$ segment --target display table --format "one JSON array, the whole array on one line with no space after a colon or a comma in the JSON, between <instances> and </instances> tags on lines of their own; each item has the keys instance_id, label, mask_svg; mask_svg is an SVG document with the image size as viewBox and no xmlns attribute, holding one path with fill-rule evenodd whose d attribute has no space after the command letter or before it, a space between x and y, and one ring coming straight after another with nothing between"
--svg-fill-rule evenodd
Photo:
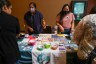
<instances>
[{"instance_id":1,"label":"display table","mask_svg":"<svg viewBox=\"0 0 96 64\"><path fill-rule=\"evenodd\" d=\"M65 54L63 56L64 60L64 64L67 64L65 63L69 64L66 62L67 59L66 59L68 55L66 54L72 52L76 52L78 50L78 46L73 42L72 43L70 39L68 39L68 36L66 39L66 35L67 37L68 35L61 34L57 35L53 34L39 34L34 40L32 39L33 35L30 40L30 36L29 38L25 38L21 41L18 42L19 48L21 53L21 57L19 61L20 63L27 64L56 64L57 60L58 62L58 58L59 58L61 53ZM54 44L55 42L57 46L58 45L57 49L52 48L52 47ZM29 45L29 42L31 42L31 45ZM35 43L33 46L33 41ZM62 42L63 44L65 46L62 46ZM43 45L43 49L39 47L42 47ZM48 43L47 44L47 45L44 44ZM50 47L49 45L50 43Z\"/></svg>"},{"instance_id":2,"label":"display table","mask_svg":"<svg viewBox=\"0 0 96 64\"><path fill-rule=\"evenodd\" d=\"M28 47L27 42L23 42L23 39L19 39L18 42L19 49L21 56L22 57L18 60L18 64L32 64L32 51L31 53L33 46L29 46Z\"/></svg>"},{"instance_id":3,"label":"display table","mask_svg":"<svg viewBox=\"0 0 96 64\"><path fill-rule=\"evenodd\" d=\"M32 61L33 63L31 64L56 64L56 62L57 60L55 59L59 59L58 58L60 54L59 48L58 48L55 50L50 49L50 48L42 50L42 51L37 50L37 45L33 47L32 54ZM66 57L66 53L67 52L64 53L65 55L64 57ZM66 63L66 58L65 61ZM66 64L65 62L64 64Z\"/></svg>"}]
</instances>

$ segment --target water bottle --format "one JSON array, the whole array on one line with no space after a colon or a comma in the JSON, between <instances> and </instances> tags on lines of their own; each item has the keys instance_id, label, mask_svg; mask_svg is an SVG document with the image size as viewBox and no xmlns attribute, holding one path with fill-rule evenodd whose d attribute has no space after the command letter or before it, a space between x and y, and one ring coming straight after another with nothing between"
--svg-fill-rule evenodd
<instances>
[{"instance_id":1,"label":"water bottle","mask_svg":"<svg viewBox=\"0 0 96 64\"><path fill-rule=\"evenodd\" d=\"M73 32L71 32L70 34L71 42L73 39Z\"/></svg>"},{"instance_id":2,"label":"water bottle","mask_svg":"<svg viewBox=\"0 0 96 64\"><path fill-rule=\"evenodd\" d=\"M56 24L54 27L54 34L57 34L58 32L58 26Z\"/></svg>"}]
</instances>

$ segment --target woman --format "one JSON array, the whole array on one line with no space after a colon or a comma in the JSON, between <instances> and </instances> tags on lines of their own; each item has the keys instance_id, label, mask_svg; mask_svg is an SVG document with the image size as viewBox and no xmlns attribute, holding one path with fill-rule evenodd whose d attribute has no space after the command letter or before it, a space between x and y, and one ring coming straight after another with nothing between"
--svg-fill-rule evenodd
<instances>
[{"instance_id":1,"label":"woman","mask_svg":"<svg viewBox=\"0 0 96 64\"><path fill-rule=\"evenodd\" d=\"M15 17L11 15L11 10L12 6L10 2L5 0L0 0L0 64L13 64L18 60L19 56L19 51L16 39L16 36L18 36L20 32L20 27L19 26L18 19Z\"/></svg>"},{"instance_id":2,"label":"woman","mask_svg":"<svg viewBox=\"0 0 96 64\"><path fill-rule=\"evenodd\" d=\"M96 58L96 7L92 10L91 11L90 15L85 16L79 23L76 28L74 34L73 38L79 46L77 54L79 59L79 64L91 64L94 58L95 60ZM96 60L95 61L96 63Z\"/></svg>"},{"instance_id":3,"label":"woman","mask_svg":"<svg viewBox=\"0 0 96 64\"><path fill-rule=\"evenodd\" d=\"M70 12L69 7L69 5L67 4L65 4L62 9L61 11L57 16L57 18L56 23L59 28L60 32L63 34L70 34L70 32L74 31L74 20L75 20L74 16L72 12Z\"/></svg>"},{"instance_id":4,"label":"woman","mask_svg":"<svg viewBox=\"0 0 96 64\"><path fill-rule=\"evenodd\" d=\"M24 16L24 18L27 30L28 30L29 35L34 34L38 34L43 32L43 28L45 28L45 22L42 14L38 11L35 3L33 2L32 1L29 5L29 11L26 12Z\"/></svg>"}]
</instances>

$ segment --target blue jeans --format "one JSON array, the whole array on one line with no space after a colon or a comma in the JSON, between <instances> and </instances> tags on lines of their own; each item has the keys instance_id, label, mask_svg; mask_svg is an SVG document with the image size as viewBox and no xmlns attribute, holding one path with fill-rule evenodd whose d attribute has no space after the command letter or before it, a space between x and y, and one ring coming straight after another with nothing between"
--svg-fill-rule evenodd
<instances>
[{"instance_id":1,"label":"blue jeans","mask_svg":"<svg viewBox=\"0 0 96 64\"><path fill-rule=\"evenodd\" d=\"M70 34L71 30L70 28L68 29L64 29L64 32L61 32L61 34Z\"/></svg>"}]
</instances>

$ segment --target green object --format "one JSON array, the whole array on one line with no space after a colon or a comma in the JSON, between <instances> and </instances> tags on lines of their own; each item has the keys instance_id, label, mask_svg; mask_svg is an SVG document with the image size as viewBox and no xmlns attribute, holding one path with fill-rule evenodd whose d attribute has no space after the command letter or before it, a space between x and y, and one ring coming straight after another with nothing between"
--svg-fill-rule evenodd
<instances>
[{"instance_id":1,"label":"green object","mask_svg":"<svg viewBox=\"0 0 96 64\"><path fill-rule=\"evenodd\" d=\"M42 48L36 48L40 51L42 51L44 49Z\"/></svg>"},{"instance_id":2,"label":"green object","mask_svg":"<svg viewBox=\"0 0 96 64\"><path fill-rule=\"evenodd\" d=\"M43 50L43 46L42 45L38 45L37 50L42 51Z\"/></svg>"},{"instance_id":3,"label":"green object","mask_svg":"<svg viewBox=\"0 0 96 64\"><path fill-rule=\"evenodd\" d=\"M43 46L47 49L50 48L51 45L50 44L46 44Z\"/></svg>"}]
</instances>

